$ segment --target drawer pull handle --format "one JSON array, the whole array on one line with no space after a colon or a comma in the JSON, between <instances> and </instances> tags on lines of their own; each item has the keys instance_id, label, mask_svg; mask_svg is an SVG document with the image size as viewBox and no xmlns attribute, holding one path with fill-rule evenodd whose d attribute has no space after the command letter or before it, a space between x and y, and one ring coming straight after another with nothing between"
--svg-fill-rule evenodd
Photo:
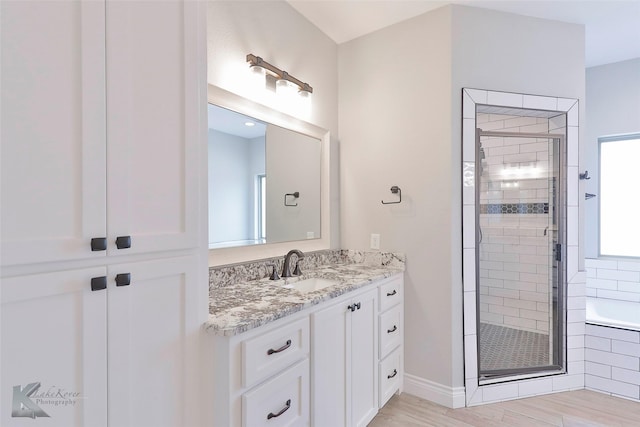
<instances>
[{"instance_id":1,"label":"drawer pull handle","mask_svg":"<svg viewBox=\"0 0 640 427\"><path fill-rule=\"evenodd\" d=\"M355 303L346 307L352 312L353 312L360 309L361 307L361 303L359 302L360 303Z\"/></svg>"},{"instance_id":2,"label":"drawer pull handle","mask_svg":"<svg viewBox=\"0 0 640 427\"><path fill-rule=\"evenodd\" d=\"M124 249L131 248L131 236L118 236L116 239L116 245L117 249Z\"/></svg>"},{"instance_id":3,"label":"drawer pull handle","mask_svg":"<svg viewBox=\"0 0 640 427\"><path fill-rule=\"evenodd\" d=\"M394 325L392 329L388 329L387 332L388 333L392 333L396 331L398 329L396 325Z\"/></svg>"},{"instance_id":4,"label":"drawer pull handle","mask_svg":"<svg viewBox=\"0 0 640 427\"><path fill-rule=\"evenodd\" d=\"M386 294L388 296L393 296L397 294L397 291L394 289L393 291Z\"/></svg>"},{"instance_id":5,"label":"drawer pull handle","mask_svg":"<svg viewBox=\"0 0 640 427\"><path fill-rule=\"evenodd\" d=\"M272 413L269 413L267 416L268 421L269 419L278 417L285 413L291 406L291 399L290 399L286 401L286 404L284 408L277 413L276 414Z\"/></svg>"},{"instance_id":6,"label":"drawer pull handle","mask_svg":"<svg viewBox=\"0 0 640 427\"><path fill-rule=\"evenodd\" d=\"M92 291L96 291L103 290L107 288L107 280L106 276L100 276L102 277L97 277L91 278L91 289Z\"/></svg>"},{"instance_id":7,"label":"drawer pull handle","mask_svg":"<svg viewBox=\"0 0 640 427\"><path fill-rule=\"evenodd\" d=\"M281 347L275 350L273 349L269 349L267 352L268 355L271 355L275 353L279 353L285 350L291 346L292 342L291 340L287 340L285 344Z\"/></svg>"},{"instance_id":8,"label":"drawer pull handle","mask_svg":"<svg viewBox=\"0 0 640 427\"><path fill-rule=\"evenodd\" d=\"M394 369L392 374L387 376L388 379L394 378L397 374L397 370L395 369Z\"/></svg>"}]
</instances>

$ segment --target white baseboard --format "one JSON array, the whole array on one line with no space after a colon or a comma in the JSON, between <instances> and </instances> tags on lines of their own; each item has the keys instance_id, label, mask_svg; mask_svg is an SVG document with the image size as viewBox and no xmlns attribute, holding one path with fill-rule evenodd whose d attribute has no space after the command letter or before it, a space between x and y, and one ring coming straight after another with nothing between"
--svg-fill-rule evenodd
<instances>
[{"instance_id":1,"label":"white baseboard","mask_svg":"<svg viewBox=\"0 0 640 427\"><path fill-rule=\"evenodd\" d=\"M403 392L410 394L423 399L431 401L449 408L458 408L465 407L465 387L450 387L437 383L409 374L404 374L404 388Z\"/></svg>"}]
</instances>

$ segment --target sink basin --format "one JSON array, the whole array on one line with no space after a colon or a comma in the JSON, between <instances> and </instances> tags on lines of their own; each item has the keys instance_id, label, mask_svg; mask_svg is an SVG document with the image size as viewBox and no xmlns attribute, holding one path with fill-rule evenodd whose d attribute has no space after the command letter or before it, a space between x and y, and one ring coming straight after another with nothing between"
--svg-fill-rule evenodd
<instances>
[{"instance_id":1,"label":"sink basin","mask_svg":"<svg viewBox=\"0 0 640 427\"><path fill-rule=\"evenodd\" d=\"M328 287L336 285L339 283L337 280L333 280L321 278L309 278L306 279L290 283L283 285L284 288L293 289L297 290L301 292L311 292L319 290Z\"/></svg>"}]
</instances>

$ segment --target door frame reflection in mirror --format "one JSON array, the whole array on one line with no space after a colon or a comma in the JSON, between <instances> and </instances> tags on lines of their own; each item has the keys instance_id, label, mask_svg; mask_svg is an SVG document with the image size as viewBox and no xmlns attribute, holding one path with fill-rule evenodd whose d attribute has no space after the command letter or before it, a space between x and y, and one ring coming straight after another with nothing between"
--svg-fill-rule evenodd
<instances>
[{"instance_id":1,"label":"door frame reflection in mirror","mask_svg":"<svg viewBox=\"0 0 640 427\"><path fill-rule=\"evenodd\" d=\"M258 259L281 256L294 247L303 251L313 251L331 248L330 235L330 152L329 148L330 138L330 131L293 117L213 85L209 84L207 97L208 103L252 117L260 121L271 124L318 139L321 146L320 189L320 237L312 239L223 248L209 249L209 266L216 266ZM208 177L204 177L205 183Z\"/></svg>"}]
</instances>

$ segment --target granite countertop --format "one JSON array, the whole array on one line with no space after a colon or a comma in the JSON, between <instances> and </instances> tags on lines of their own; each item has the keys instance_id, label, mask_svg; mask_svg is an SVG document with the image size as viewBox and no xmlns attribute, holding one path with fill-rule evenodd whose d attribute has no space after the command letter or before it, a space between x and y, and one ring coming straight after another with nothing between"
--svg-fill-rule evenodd
<instances>
[{"instance_id":1,"label":"granite countertop","mask_svg":"<svg viewBox=\"0 0 640 427\"><path fill-rule=\"evenodd\" d=\"M404 268L385 266L374 266L363 264L332 264L304 271L303 275L275 281L263 279L210 289L210 296L209 318L204 327L208 332L216 335L229 336L239 334L300 311L367 285L375 281L403 272ZM283 287L283 285L308 278L320 278L334 280L339 283L316 291L305 292Z\"/></svg>"}]
</instances>

